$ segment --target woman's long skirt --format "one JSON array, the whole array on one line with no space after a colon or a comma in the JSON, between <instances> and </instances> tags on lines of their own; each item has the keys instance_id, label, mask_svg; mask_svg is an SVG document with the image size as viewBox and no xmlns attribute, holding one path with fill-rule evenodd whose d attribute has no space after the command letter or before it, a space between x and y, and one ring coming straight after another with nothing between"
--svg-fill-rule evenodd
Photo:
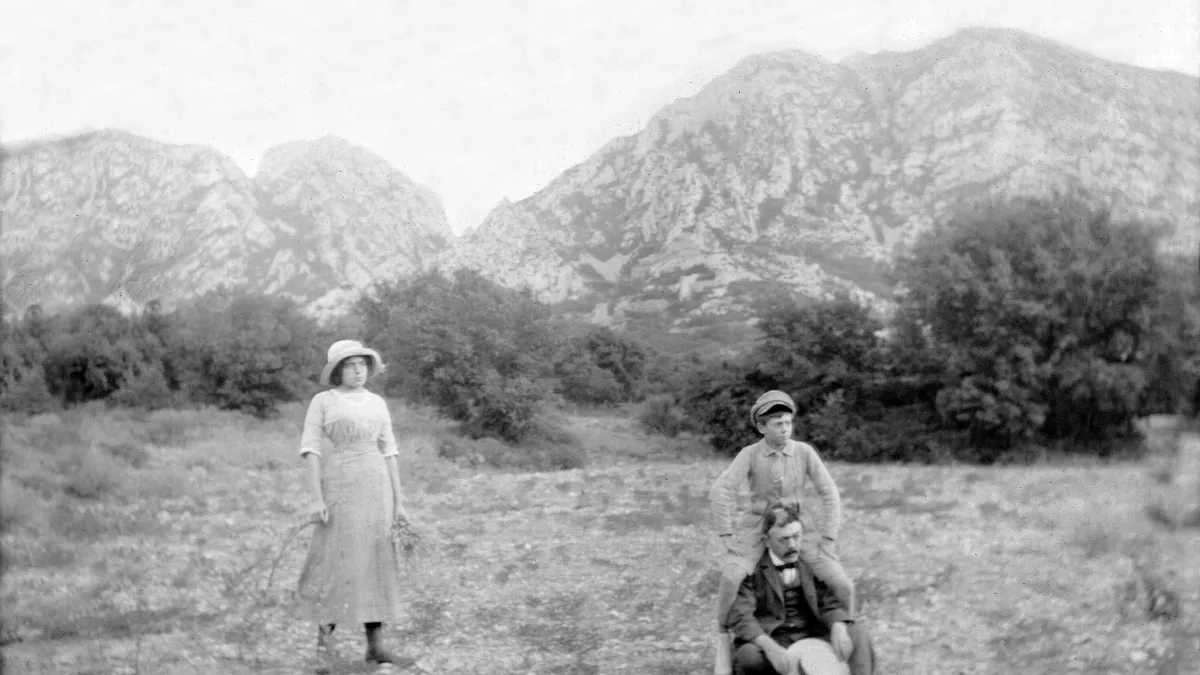
<instances>
[{"instance_id":1,"label":"woman's long skirt","mask_svg":"<svg viewBox=\"0 0 1200 675\"><path fill-rule=\"evenodd\" d=\"M394 513L394 501L386 464L375 442L333 449L323 460L322 488L329 515L327 524L317 523L298 586L298 596L313 619L320 624L353 624L373 622L395 622L400 612L400 566L389 535Z\"/></svg>"}]
</instances>

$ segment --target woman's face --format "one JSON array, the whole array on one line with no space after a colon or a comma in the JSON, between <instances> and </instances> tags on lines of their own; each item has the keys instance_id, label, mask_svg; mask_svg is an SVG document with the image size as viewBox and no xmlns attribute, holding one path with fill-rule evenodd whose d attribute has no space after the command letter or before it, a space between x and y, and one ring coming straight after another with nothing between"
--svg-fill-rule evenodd
<instances>
[{"instance_id":1,"label":"woman's face","mask_svg":"<svg viewBox=\"0 0 1200 675\"><path fill-rule=\"evenodd\" d=\"M368 378L369 370L369 360L364 357L351 357L343 362L341 369L341 377L343 386L351 388L355 388L363 386Z\"/></svg>"}]
</instances>

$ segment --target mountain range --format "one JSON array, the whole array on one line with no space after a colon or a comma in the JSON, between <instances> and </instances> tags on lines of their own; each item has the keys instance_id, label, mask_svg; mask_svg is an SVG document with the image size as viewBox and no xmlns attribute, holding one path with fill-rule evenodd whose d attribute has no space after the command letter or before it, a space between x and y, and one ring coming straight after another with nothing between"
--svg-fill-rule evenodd
<instances>
[{"instance_id":1,"label":"mountain range","mask_svg":"<svg viewBox=\"0 0 1200 675\"><path fill-rule=\"evenodd\" d=\"M38 302L48 311L92 300L135 306L157 297L167 304L225 283L286 295L320 314L335 313L371 282L430 268L473 268L506 285L527 285L558 308L609 324L652 319L678 328L749 318L755 297L772 288L820 298L840 290L882 307L891 293L885 276L892 260L931 226L975 199L1083 189L1121 216L1174 227L1165 249L1194 255L1200 240L1200 78L1113 63L1042 38L1010 30L968 29L914 52L857 55L838 63L794 50L749 57L694 95L662 108L639 133L611 141L527 199L498 204L477 228L453 237L437 197L365 149L333 137L278 146L268 151L253 179L211 148L164 144L115 130L6 147L0 183L4 301L14 311Z\"/></svg>"}]
</instances>

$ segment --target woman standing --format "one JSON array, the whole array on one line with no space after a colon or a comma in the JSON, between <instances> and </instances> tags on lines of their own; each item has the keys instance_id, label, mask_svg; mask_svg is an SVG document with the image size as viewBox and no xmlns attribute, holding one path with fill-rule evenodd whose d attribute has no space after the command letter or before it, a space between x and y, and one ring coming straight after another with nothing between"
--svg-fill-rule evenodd
<instances>
[{"instance_id":1,"label":"woman standing","mask_svg":"<svg viewBox=\"0 0 1200 675\"><path fill-rule=\"evenodd\" d=\"M299 580L298 595L318 624L316 672L329 672L337 658L331 638L337 624L363 624L366 632L368 662L404 665L413 662L384 649L380 642L381 623L398 619L400 598L400 568L389 534L394 517L408 518L402 504L396 443L385 399L363 388L368 378L384 370L378 353L355 341L342 340L331 345L319 382L331 388L313 397L306 415L299 452L307 463L315 531ZM322 438L330 442L322 455Z\"/></svg>"}]
</instances>

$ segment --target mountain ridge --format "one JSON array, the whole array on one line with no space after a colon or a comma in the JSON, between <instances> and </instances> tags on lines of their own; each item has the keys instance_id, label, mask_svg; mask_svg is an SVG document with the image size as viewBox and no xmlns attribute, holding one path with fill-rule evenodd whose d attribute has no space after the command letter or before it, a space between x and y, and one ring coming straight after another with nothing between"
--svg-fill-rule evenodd
<instances>
[{"instance_id":1,"label":"mountain ridge","mask_svg":"<svg viewBox=\"0 0 1200 675\"><path fill-rule=\"evenodd\" d=\"M813 298L846 291L866 302L887 302L880 271L918 236L968 202L1000 195L1044 195L1081 189L1098 195L1121 216L1152 222L1176 221L1179 250L1195 247L1200 215L1194 185L1199 184L1200 92L1196 78L1108 62L1053 41L1005 29L965 30L916 51L851 57L837 63L794 49L749 56L691 96L663 107L637 135L615 139L534 194L491 215L443 259L449 267L490 265L491 276L502 283L525 280L551 300L585 305L593 315L668 310L687 297L700 301L676 317L679 326L699 314L745 316L750 298L734 299L740 285L750 289L781 280ZM621 260L622 278L596 281L594 261ZM609 290L614 281L640 284L640 297L616 297Z\"/></svg>"},{"instance_id":2,"label":"mountain ridge","mask_svg":"<svg viewBox=\"0 0 1200 675\"><path fill-rule=\"evenodd\" d=\"M898 253L964 205L995 196L1029 196L1081 190L1094 194L1119 217L1178 225L1170 246L1191 253L1200 240L1200 78L1107 61L1057 42L1011 29L966 29L914 51L851 55L836 62L796 49L748 55L691 96L663 105L636 134L613 138L530 196L498 202L478 225L456 236L449 230L440 198L361 146L331 135L271 147L252 177L215 149L193 144L165 144L115 129L5 146L0 201L6 223L3 234L5 302L18 306L36 296L49 306L96 299L134 306L156 293L181 298L226 283L286 295L320 315L338 312L370 283L432 268L474 268L504 285L527 286L560 309L605 324L661 318L675 329L751 318L754 296L773 288L819 299L840 292L882 308L890 299L886 273Z\"/></svg>"}]
</instances>

